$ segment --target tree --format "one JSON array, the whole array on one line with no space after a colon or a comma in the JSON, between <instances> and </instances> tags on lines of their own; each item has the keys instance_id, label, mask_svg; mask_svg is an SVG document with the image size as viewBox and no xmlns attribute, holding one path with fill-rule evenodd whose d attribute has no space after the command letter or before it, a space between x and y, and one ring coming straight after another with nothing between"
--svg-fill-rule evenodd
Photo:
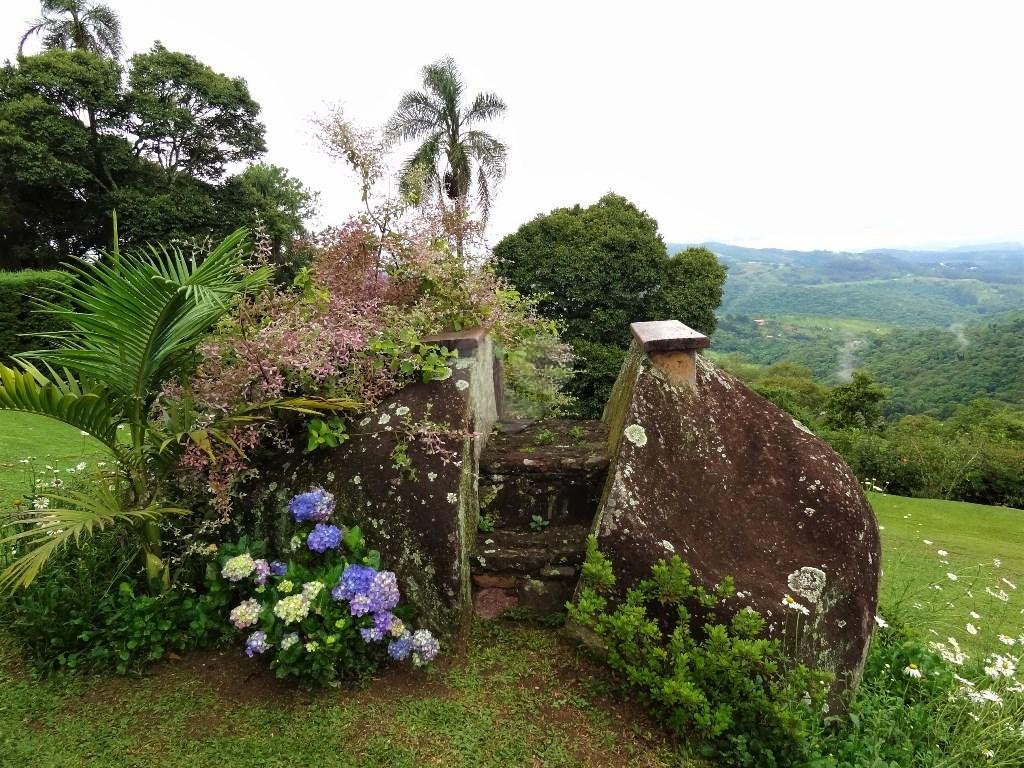
<instances>
[{"instance_id":1,"label":"tree","mask_svg":"<svg viewBox=\"0 0 1024 768\"><path fill-rule=\"evenodd\" d=\"M885 423L880 404L886 397L886 391L875 384L871 375L863 371L855 371L849 383L837 386L830 391L826 405L825 423L832 428L859 428L875 430Z\"/></svg>"},{"instance_id":2,"label":"tree","mask_svg":"<svg viewBox=\"0 0 1024 768\"><path fill-rule=\"evenodd\" d=\"M565 324L563 337L571 343L577 356L577 374L571 385L582 415L599 416L608 397L630 339L629 323L646 320L678 319L708 333L713 329L713 309L719 304L725 273L711 253L701 250L690 252L677 262L670 260L654 219L621 196L609 193L592 206L556 209L521 226L517 232L504 238L494 249L495 270L524 294L542 297L539 306L541 313Z\"/></svg>"},{"instance_id":3,"label":"tree","mask_svg":"<svg viewBox=\"0 0 1024 768\"><path fill-rule=\"evenodd\" d=\"M234 211L233 219L243 222L251 229L260 228L269 237L272 257L275 263L280 263L284 254L295 239L307 233L304 220L315 215L318 194L304 186L300 180L289 175L287 170L278 166L260 163L250 166L241 173L228 179L221 190L222 209Z\"/></svg>"},{"instance_id":4,"label":"tree","mask_svg":"<svg viewBox=\"0 0 1024 768\"><path fill-rule=\"evenodd\" d=\"M506 111L506 105L495 93L485 92L477 94L467 108L463 106L462 98L465 87L461 74L452 58L447 57L423 68L423 90L408 92L401 97L397 110L388 124L388 133L404 141L423 140L402 168L405 187L425 185L421 193L452 201L458 213L465 211L469 194L475 180L483 221L487 220L491 204L491 185L501 180L505 174L506 146L487 132L474 128L475 124L499 117Z\"/></svg>"},{"instance_id":5,"label":"tree","mask_svg":"<svg viewBox=\"0 0 1024 768\"><path fill-rule=\"evenodd\" d=\"M108 5L83 0L41 0L42 16L32 23L19 42L18 55L22 57L25 44L33 35L42 35L44 49L74 49L88 51L115 59L120 57L123 47L119 17Z\"/></svg>"},{"instance_id":6,"label":"tree","mask_svg":"<svg viewBox=\"0 0 1024 768\"><path fill-rule=\"evenodd\" d=\"M127 129L135 138L133 147L136 154L150 159L162 166L171 184L179 174L212 181L221 178L227 164L257 157L265 151L264 126L258 121L259 105L252 98L244 79L228 77L215 71L188 54L170 51L157 41L149 53L133 56L130 63L127 100L130 114Z\"/></svg>"}]
</instances>

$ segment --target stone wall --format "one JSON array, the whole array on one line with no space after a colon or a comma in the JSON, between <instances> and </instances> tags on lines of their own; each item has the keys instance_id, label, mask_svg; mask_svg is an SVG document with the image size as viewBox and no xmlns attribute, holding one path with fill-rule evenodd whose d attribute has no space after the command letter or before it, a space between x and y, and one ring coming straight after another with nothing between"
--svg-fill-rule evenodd
<instances>
[{"instance_id":1,"label":"stone wall","mask_svg":"<svg viewBox=\"0 0 1024 768\"><path fill-rule=\"evenodd\" d=\"M787 648L798 644L802 660L837 674L837 689L860 675L873 627L880 571L880 545L877 523L856 479L833 449L792 418L696 353L708 340L678 323L634 323L634 340L604 415L609 425L610 470L593 529L601 550L610 557L622 589L648 575L655 561L677 554L690 564L699 583L712 587L727 576L734 577L738 591L729 609L750 605L766 617L771 635L787 638ZM786 594L809 609L808 617L782 605Z\"/></svg>"},{"instance_id":2,"label":"stone wall","mask_svg":"<svg viewBox=\"0 0 1024 768\"><path fill-rule=\"evenodd\" d=\"M460 635L471 619L471 585L468 559L475 540L479 510L477 480L480 453L498 415L494 386L500 381L490 340L481 330L428 338L423 341L458 350L459 356L448 379L426 383L414 383L384 401L379 408L354 420L349 429L352 438L340 447L303 454L304 436L289 451L275 452L263 466L260 479L250 487L245 505L262 510L260 517L268 522L268 537L280 543L291 534L286 502L295 494L318 484L337 496L337 518L344 525L360 525L370 547L380 550L384 566L397 572L405 600L418 612L418 622L445 637ZM452 462L410 441L411 471L396 469L391 453L402 438L402 425L428 419L458 434L444 438L444 448L456 456Z\"/></svg>"}]
</instances>

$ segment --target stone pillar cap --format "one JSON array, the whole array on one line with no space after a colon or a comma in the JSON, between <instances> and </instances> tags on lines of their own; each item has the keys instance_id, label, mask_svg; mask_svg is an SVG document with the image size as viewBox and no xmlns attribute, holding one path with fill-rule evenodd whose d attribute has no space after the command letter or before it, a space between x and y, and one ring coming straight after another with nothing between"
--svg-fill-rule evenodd
<instances>
[{"instance_id":1,"label":"stone pillar cap","mask_svg":"<svg viewBox=\"0 0 1024 768\"><path fill-rule=\"evenodd\" d=\"M486 327L479 326L459 331L449 331L427 336L421 338L421 343L443 347L461 352L475 352L489 332Z\"/></svg>"},{"instance_id":2,"label":"stone pillar cap","mask_svg":"<svg viewBox=\"0 0 1024 768\"><path fill-rule=\"evenodd\" d=\"M634 337L645 353L704 349L710 345L710 338L676 320L637 322L631 324L630 328Z\"/></svg>"}]
</instances>

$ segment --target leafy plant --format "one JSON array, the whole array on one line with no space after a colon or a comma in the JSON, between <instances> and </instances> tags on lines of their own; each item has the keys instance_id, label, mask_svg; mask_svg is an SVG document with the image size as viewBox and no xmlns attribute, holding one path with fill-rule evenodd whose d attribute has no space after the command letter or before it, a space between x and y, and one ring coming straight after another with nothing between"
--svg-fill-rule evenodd
<instances>
[{"instance_id":1,"label":"leafy plant","mask_svg":"<svg viewBox=\"0 0 1024 768\"><path fill-rule=\"evenodd\" d=\"M728 623L719 623L712 617L722 609L721 602L735 592L730 579L710 591L692 583L691 569L677 556L653 565L651 576L626 592L625 599L613 605L609 597L616 580L609 561L600 553L593 535L588 541L578 600L569 606L570 618L596 633L606 647L608 664L618 673L622 686L639 696L673 733L701 744L720 766L791 766L810 756L807 739L824 703L828 677L787 660L779 641L762 638L766 621L749 608L736 612Z\"/></svg>"},{"instance_id":2,"label":"leafy plant","mask_svg":"<svg viewBox=\"0 0 1024 768\"><path fill-rule=\"evenodd\" d=\"M349 439L344 421L336 417L326 421L318 418L312 419L307 423L307 430L308 438L306 452L311 452L322 447L333 448L337 447Z\"/></svg>"},{"instance_id":3,"label":"leafy plant","mask_svg":"<svg viewBox=\"0 0 1024 768\"><path fill-rule=\"evenodd\" d=\"M494 531L496 526L496 520L493 514L489 513L481 515L478 522L478 530L483 533L489 533Z\"/></svg>"},{"instance_id":4,"label":"leafy plant","mask_svg":"<svg viewBox=\"0 0 1024 768\"><path fill-rule=\"evenodd\" d=\"M578 443L582 442L586 436L586 431L581 425L575 425L568 430L568 436Z\"/></svg>"},{"instance_id":5,"label":"leafy plant","mask_svg":"<svg viewBox=\"0 0 1024 768\"><path fill-rule=\"evenodd\" d=\"M188 397L166 412L157 405L164 385L192 370L196 346L237 297L267 282L267 270L245 271L241 265L247 231L240 229L217 245L200 264L175 248L153 248L121 254L117 247L94 264L77 266L67 290L75 309L48 302L41 306L68 330L40 334L56 346L18 356L14 367L0 364L0 409L21 411L60 420L94 436L110 453L120 469L118 482L77 492L52 495L49 509L21 511L10 523L17 531L2 540L28 550L0 574L0 589L29 585L52 554L110 526L125 525L138 536L149 583L167 589L170 584L169 569L161 548L160 521L170 515L183 515L189 511L165 503L166 482L186 447L191 444L211 455L214 441L233 442L227 428L259 418L259 410L272 406L310 413L351 407L351 401L322 401L311 398L262 403L210 423L192 408Z\"/></svg>"},{"instance_id":6,"label":"leafy plant","mask_svg":"<svg viewBox=\"0 0 1024 768\"><path fill-rule=\"evenodd\" d=\"M533 442L536 446L544 446L552 444L555 438L553 431L547 428L543 428L537 432L534 437Z\"/></svg>"},{"instance_id":7,"label":"leafy plant","mask_svg":"<svg viewBox=\"0 0 1024 768\"><path fill-rule=\"evenodd\" d=\"M539 515L536 514L531 516L531 519L529 525L531 530L538 532L543 530L548 527L550 521Z\"/></svg>"}]
</instances>

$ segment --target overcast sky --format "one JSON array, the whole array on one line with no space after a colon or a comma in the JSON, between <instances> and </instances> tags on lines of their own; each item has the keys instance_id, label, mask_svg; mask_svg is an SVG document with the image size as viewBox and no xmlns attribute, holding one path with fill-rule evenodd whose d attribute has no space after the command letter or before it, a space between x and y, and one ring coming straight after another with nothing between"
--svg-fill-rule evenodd
<instances>
[{"instance_id":1,"label":"overcast sky","mask_svg":"<svg viewBox=\"0 0 1024 768\"><path fill-rule=\"evenodd\" d=\"M147 50L157 38L170 48L189 52L223 73L245 76L267 126L268 161L284 166L322 194L321 224L340 222L358 201L351 176L319 154L308 119L331 102L341 102L351 117L367 125L385 122L403 91L419 86L420 67L448 53L456 59L471 90L496 90L510 107L504 120L490 127L509 145L508 174L498 193L489 234L492 241L551 207L593 202L610 189L628 197L658 220L665 240L681 242L716 240L744 245L840 249L1024 241L1024 97L1023 2L909 2L763 2L579 2L518 0L514 3L290 0L109 0L121 15L128 54ZM13 57L21 32L38 12L38 0L0 0L0 58Z\"/></svg>"}]
</instances>

